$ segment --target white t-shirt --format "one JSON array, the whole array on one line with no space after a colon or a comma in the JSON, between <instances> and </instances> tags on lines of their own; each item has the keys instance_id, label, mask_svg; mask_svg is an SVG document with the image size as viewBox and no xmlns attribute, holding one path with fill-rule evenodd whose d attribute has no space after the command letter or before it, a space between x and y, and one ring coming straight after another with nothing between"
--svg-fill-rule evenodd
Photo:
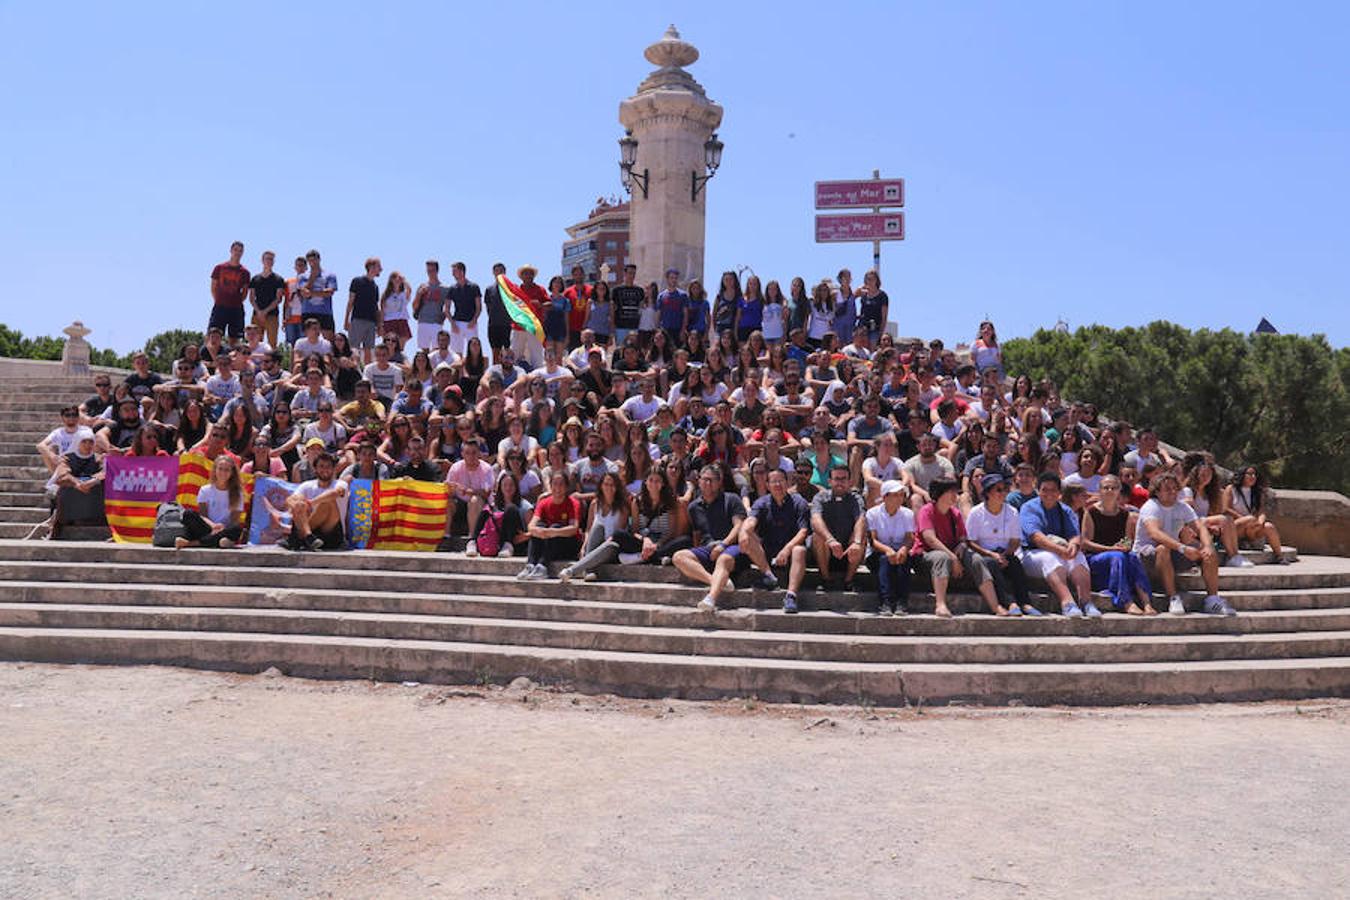
<instances>
[{"instance_id":1,"label":"white t-shirt","mask_svg":"<svg viewBox=\"0 0 1350 900\"><path fill-rule=\"evenodd\" d=\"M1189 505L1179 499L1171 507L1166 507L1155 498L1151 498L1142 506L1135 534L1134 552L1153 548L1157 545L1149 535L1144 523L1154 520L1169 537L1177 538L1184 526L1197 520L1197 514Z\"/></svg>"},{"instance_id":2,"label":"white t-shirt","mask_svg":"<svg viewBox=\"0 0 1350 900\"><path fill-rule=\"evenodd\" d=\"M325 430L320 427L319 421L314 421L305 426L302 436L302 442L307 441L311 438L317 437L324 441L325 449L331 451L339 450L348 438L348 433L346 428L334 419L331 423L330 428Z\"/></svg>"},{"instance_id":3,"label":"white t-shirt","mask_svg":"<svg viewBox=\"0 0 1350 900\"><path fill-rule=\"evenodd\" d=\"M966 521L966 529L968 538L988 550L1006 549L1012 541L1021 539L1020 517L1017 510L1005 502L1000 512L996 515L988 510L984 503L977 504L971 511Z\"/></svg>"},{"instance_id":4,"label":"white t-shirt","mask_svg":"<svg viewBox=\"0 0 1350 900\"><path fill-rule=\"evenodd\" d=\"M211 521L228 527L232 522L229 492L216 487L209 483L200 488L197 497L200 515Z\"/></svg>"},{"instance_id":5,"label":"white t-shirt","mask_svg":"<svg viewBox=\"0 0 1350 900\"><path fill-rule=\"evenodd\" d=\"M866 525L873 536L883 544L897 549L910 543L915 529L915 517L913 511L903 504L892 514L888 514L883 502L867 510L865 514Z\"/></svg>"},{"instance_id":6,"label":"white t-shirt","mask_svg":"<svg viewBox=\"0 0 1350 900\"><path fill-rule=\"evenodd\" d=\"M312 500L330 490L338 491L337 506L340 521L345 529L346 521L348 484L336 478L328 487L322 487L317 479L311 479L298 485L294 493L308 500Z\"/></svg>"},{"instance_id":7,"label":"white t-shirt","mask_svg":"<svg viewBox=\"0 0 1350 900\"><path fill-rule=\"evenodd\" d=\"M630 397L622 404L620 408L630 421L644 422L654 418L663 401L653 393L651 400L644 400L641 395Z\"/></svg>"},{"instance_id":8,"label":"white t-shirt","mask_svg":"<svg viewBox=\"0 0 1350 900\"><path fill-rule=\"evenodd\" d=\"M325 338L321 336L312 342L307 337L303 337L296 341L293 347L293 354L297 357L302 358L315 355L329 356L332 351L332 343Z\"/></svg>"},{"instance_id":9,"label":"white t-shirt","mask_svg":"<svg viewBox=\"0 0 1350 900\"><path fill-rule=\"evenodd\" d=\"M438 366L443 362L453 367L459 365L461 361L460 355L448 347L443 354L438 348L429 352L429 358L430 364L433 369Z\"/></svg>"},{"instance_id":10,"label":"white t-shirt","mask_svg":"<svg viewBox=\"0 0 1350 900\"><path fill-rule=\"evenodd\" d=\"M381 300L384 308L383 317L384 321L403 320L407 321L409 297L407 291L398 291Z\"/></svg>"},{"instance_id":11,"label":"white t-shirt","mask_svg":"<svg viewBox=\"0 0 1350 900\"><path fill-rule=\"evenodd\" d=\"M1095 474L1086 478L1082 476L1081 472L1075 471L1063 479L1063 485L1080 485L1089 493L1093 494L1100 493L1100 483L1103 476Z\"/></svg>"},{"instance_id":12,"label":"white t-shirt","mask_svg":"<svg viewBox=\"0 0 1350 900\"><path fill-rule=\"evenodd\" d=\"M391 363L382 370L377 362L373 362L366 365L363 370L363 377L371 383L374 394L378 397L394 398L404 383L402 368Z\"/></svg>"},{"instance_id":13,"label":"white t-shirt","mask_svg":"<svg viewBox=\"0 0 1350 900\"><path fill-rule=\"evenodd\" d=\"M862 468L865 475L882 481L899 479L902 463L897 457L893 457L885 466L881 466L877 457L868 457L863 463Z\"/></svg>"},{"instance_id":14,"label":"white t-shirt","mask_svg":"<svg viewBox=\"0 0 1350 900\"><path fill-rule=\"evenodd\" d=\"M516 442L510 435L500 441L496 449L499 458L504 457L511 449L518 449L523 452L527 463L531 462L539 446L537 440L529 435L523 435L520 443Z\"/></svg>"},{"instance_id":15,"label":"white t-shirt","mask_svg":"<svg viewBox=\"0 0 1350 900\"><path fill-rule=\"evenodd\" d=\"M1194 509L1199 516L1204 517L1209 515L1210 504L1207 498L1203 496L1197 497L1194 492L1190 487L1183 487L1180 492L1178 500L1188 504Z\"/></svg>"},{"instance_id":16,"label":"white t-shirt","mask_svg":"<svg viewBox=\"0 0 1350 900\"><path fill-rule=\"evenodd\" d=\"M961 419L956 419L950 426L940 421L932 426L932 432L941 438L950 441L955 441L956 439L964 429L964 425Z\"/></svg>"},{"instance_id":17,"label":"white t-shirt","mask_svg":"<svg viewBox=\"0 0 1350 900\"><path fill-rule=\"evenodd\" d=\"M75 448L78 427L69 431L64 427L58 427L51 432L43 442L54 446L58 456L63 456Z\"/></svg>"},{"instance_id":18,"label":"white t-shirt","mask_svg":"<svg viewBox=\"0 0 1350 900\"><path fill-rule=\"evenodd\" d=\"M1065 483L1068 483L1066 478L1079 472L1078 453L1071 451L1060 452L1060 472L1066 479Z\"/></svg>"}]
</instances>

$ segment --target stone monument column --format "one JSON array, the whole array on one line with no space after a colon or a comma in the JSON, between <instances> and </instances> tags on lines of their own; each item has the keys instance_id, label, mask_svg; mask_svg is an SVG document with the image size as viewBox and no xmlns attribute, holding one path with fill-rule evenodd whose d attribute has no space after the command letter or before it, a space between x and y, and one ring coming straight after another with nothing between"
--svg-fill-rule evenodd
<instances>
[{"instance_id":1,"label":"stone monument column","mask_svg":"<svg viewBox=\"0 0 1350 900\"><path fill-rule=\"evenodd\" d=\"M699 190L697 198L691 198L692 176L706 173L704 145L722 120L723 108L708 98L704 90L684 68L699 59L698 49L681 39L673 24L661 39L647 48L644 57L658 68L640 84L636 93L619 104L619 120L638 142L635 171L650 171L646 194L634 183L631 200L629 261L636 263L638 284L654 281L664 286L663 273L670 265L680 270L682 283L692 278L704 279L705 218L706 190Z\"/></svg>"}]
</instances>

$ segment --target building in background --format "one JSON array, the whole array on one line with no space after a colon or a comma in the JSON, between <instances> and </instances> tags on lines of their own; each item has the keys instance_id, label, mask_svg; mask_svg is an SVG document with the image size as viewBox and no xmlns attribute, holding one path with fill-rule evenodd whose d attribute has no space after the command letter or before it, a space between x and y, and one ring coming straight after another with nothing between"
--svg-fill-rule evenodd
<instances>
[{"instance_id":1,"label":"building in background","mask_svg":"<svg viewBox=\"0 0 1350 900\"><path fill-rule=\"evenodd\" d=\"M616 198L598 198L587 219L566 228L569 239L563 243L560 272L567 278L574 265L582 265L589 280L598 280L602 264L607 264L611 281L619 276L629 255L630 206L627 202L619 203Z\"/></svg>"}]
</instances>

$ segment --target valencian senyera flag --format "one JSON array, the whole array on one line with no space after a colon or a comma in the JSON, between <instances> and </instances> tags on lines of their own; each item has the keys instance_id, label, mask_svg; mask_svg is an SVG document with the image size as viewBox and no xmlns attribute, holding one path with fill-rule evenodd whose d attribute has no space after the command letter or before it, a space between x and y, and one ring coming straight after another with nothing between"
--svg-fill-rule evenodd
<instances>
[{"instance_id":1,"label":"valencian senyera flag","mask_svg":"<svg viewBox=\"0 0 1350 900\"><path fill-rule=\"evenodd\" d=\"M110 454L105 460L104 508L106 516L114 541L120 543L151 543L158 505L162 502L175 500L179 475L179 463L176 457L130 457Z\"/></svg>"},{"instance_id":2,"label":"valencian senyera flag","mask_svg":"<svg viewBox=\"0 0 1350 900\"><path fill-rule=\"evenodd\" d=\"M501 274L497 276L497 283L501 299L512 321L521 329L542 343L544 339L543 325L533 308L531 303L518 286Z\"/></svg>"},{"instance_id":3,"label":"valencian senyera flag","mask_svg":"<svg viewBox=\"0 0 1350 900\"><path fill-rule=\"evenodd\" d=\"M406 479L374 480L369 500L371 522L365 547L378 550L433 551L444 534L449 492L447 484Z\"/></svg>"}]
</instances>

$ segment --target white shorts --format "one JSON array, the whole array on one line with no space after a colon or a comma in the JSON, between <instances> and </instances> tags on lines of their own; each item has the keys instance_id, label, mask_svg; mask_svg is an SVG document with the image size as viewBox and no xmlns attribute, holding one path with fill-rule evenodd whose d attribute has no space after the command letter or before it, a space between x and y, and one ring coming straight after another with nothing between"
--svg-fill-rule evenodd
<instances>
[{"instance_id":1,"label":"white shorts","mask_svg":"<svg viewBox=\"0 0 1350 900\"><path fill-rule=\"evenodd\" d=\"M532 370L543 365L543 346L537 339L521 330L513 329L511 333L511 348L517 360L526 362Z\"/></svg>"},{"instance_id":2,"label":"white shorts","mask_svg":"<svg viewBox=\"0 0 1350 900\"><path fill-rule=\"evenodd\" d=\"M477 328L474 322L452 321L450 322L451 328L450 348L462 357L466 354L469 340L477 334Z\"/></svg>"},{"instance_id":3,"label":"white shorts","mask_svg":"<svg viewBox=\"0 0 1350 900\"><path fill-rule=\"evenodd\" d=\"M1054 572L1058 570L1065 570L1066 577L1072 570L1079 568L1088 569L1088 564L1085 556L1081 551L1073 558L1067 561L1061 556L1046 550L1038 549L1028 549L1021 552L1021 560L1026 574L1031 577L1045 580Z\"/></svg>"},{"instance_id":4,"label":"white shorts","mask_svg":"<svg viewBox=\"0 0 1350 900\"><path fill-rule=\"evenodd\" d=\"M419 322L417 325L417 345L419 349L424 349L431 350L437 348L437 336L444 329L442 323L427 323Z\"/></svg>"}]
</instances>

